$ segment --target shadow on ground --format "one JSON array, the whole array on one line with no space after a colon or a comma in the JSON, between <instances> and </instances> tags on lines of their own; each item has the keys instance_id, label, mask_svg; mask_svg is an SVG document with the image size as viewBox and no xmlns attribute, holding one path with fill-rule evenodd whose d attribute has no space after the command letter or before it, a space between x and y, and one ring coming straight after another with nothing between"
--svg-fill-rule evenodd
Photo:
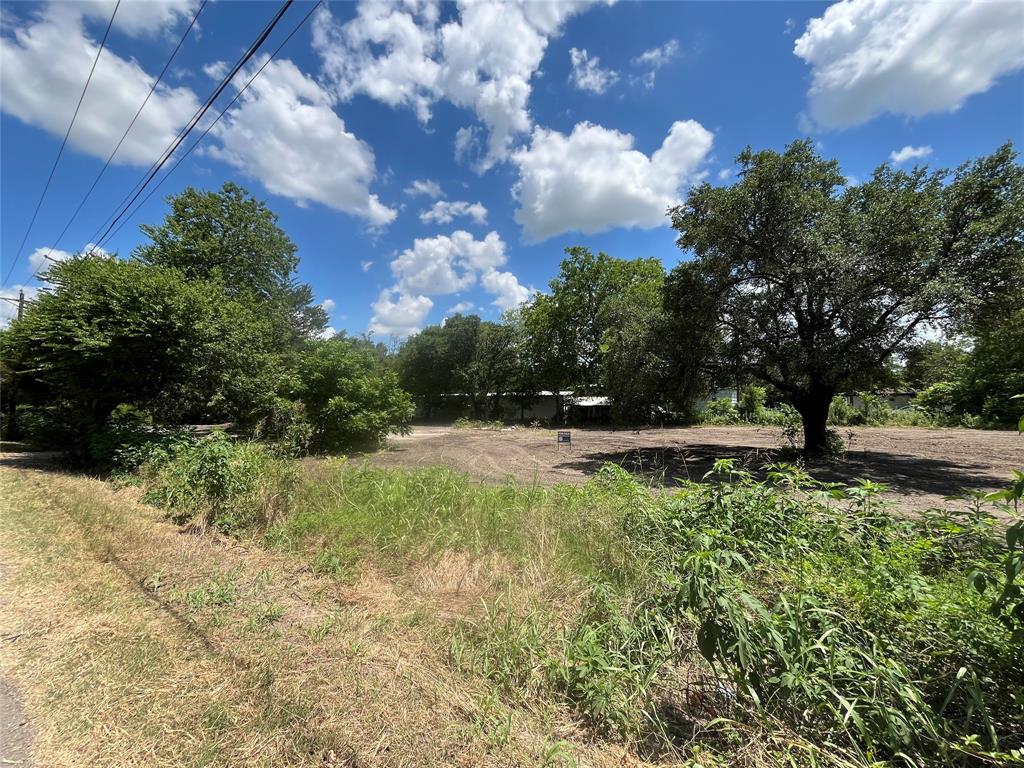
<instances>
[{"instance_id":1,"label":"shadow on ground","mask_svg":"<svg viewBox=\"0 0 1024 768\"><path fill-rule=\"evenodd\" d=\"M809 462L804 466L812 476L821 481L848 483L858 478L866 478L885 483L893 491L901 493L947 495L955 489L972 490L990 489L998 480L989 475L984 465L889 453L877 453L855 450L838 460ZM662 487L675 487L687 481L699 481L711 470L715 461L722 458L734 458L757 477L763 476L765 465L778 461L796 461L795 456L784 454L781 450L750 446L713 444L691 444L684 447L648 447L619 451L585 453L558 464L557 468L576 470L588 475L595 474L605 463L613 463Z\"/></svg>"}]
</instances>

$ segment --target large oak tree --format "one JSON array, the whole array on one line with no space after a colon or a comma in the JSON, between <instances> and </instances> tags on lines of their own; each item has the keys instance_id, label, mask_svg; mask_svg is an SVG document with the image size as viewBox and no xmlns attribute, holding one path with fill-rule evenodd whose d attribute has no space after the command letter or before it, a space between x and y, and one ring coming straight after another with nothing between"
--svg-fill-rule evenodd
<instances>
[{"instance_id":1,"label":"large oak tree","mask_svg":"<svg viewBox=\"0 0 1024 768\"><path fill-rule=\"evenodd\" d=\"M669 276L669 294L694 296L694 301L673 304L674 339L689 339L690 347L711 348L706 340L722 337L732 356L739 353L749 373L783 392L802 416L805 452L818 454L826 448L828 406L833 396L844 389L870 385L890 357L905 350L929 326L962 322L994 299L1020 290L1024 221L1024 174L1011 145L952 171L898 170L884 164L862 185L849 184L835 161L821 158L809 140L792 143L784 152L745 150L738 158L739 182L725 188L704 184L693 190L685 203L669 211L681 248L693 254ZM721 368L729 362L724 355L712 355L700 367Z\"/></svg>"}]
</instances>

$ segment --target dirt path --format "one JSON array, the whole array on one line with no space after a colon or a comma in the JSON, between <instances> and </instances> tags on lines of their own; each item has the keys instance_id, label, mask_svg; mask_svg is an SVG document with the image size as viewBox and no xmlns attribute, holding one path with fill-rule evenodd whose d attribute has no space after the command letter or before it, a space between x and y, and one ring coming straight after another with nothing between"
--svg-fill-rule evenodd
<instances>
[{"instance_id":1,"label":"dirt path","mask_svg":"<svg viewBox=\"0 0 1024 768\"><path fill-rule=\"evenodd\" d=\"M669 486L685 479L700 480L717 458L735 457L754 467L778 459L782 436L779 429L752 427L704 427L634 430L572 429L572 449L557 448L554 431L525 429L497 432L430 427L414 429L410 436L393 438L389 449L369 457L374 464L391 467L448 466L490 483L509 479L546 484L583 482L607 462L618 464ZM847 457L841 461L809 466L810 473L822 480L844 482L863 477L887 484L891 490L887 496L906 511L944 505L946 496L965 490L990 491L1004 485L1014 469L1024 469L1024 438L1014 432L957 429L855 428Z\"/></svg>"},{"instance_id":2,"label":"dirt path","mask_svg":"<svg viewBox=\"0 0 1024 768\"><path fill-rule=\"evenodd\" d=\"M32 740L32 730L25 715L20 692L5 680L0 679L0 764L7 766L16 766L27 767L32 765L30 757L30 748Z\"/></svg>"}]
</instances>

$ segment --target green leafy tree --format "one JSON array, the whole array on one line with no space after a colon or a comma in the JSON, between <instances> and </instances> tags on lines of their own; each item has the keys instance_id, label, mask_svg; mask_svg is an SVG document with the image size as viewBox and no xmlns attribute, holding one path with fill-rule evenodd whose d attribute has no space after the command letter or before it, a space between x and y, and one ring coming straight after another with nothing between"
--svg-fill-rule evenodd
<instances>
[{"instance_id":1,"label":"green leafy tree","mask_svg":"<svg viewBox=\"0 0 1024 768\"><path fill-rule=\"evenodd\" d=\"M655 416L657 408L666 402L669 386L670 363L664 355L663 332L664 321L661 306L635 305L627 301L618 302L617 320L604 331L602 347L602 374L603 392L611 399L614 417L619 421L630 423L647 423Z\"/></svg>"},{"instance_id":2,"label":"green leafy tree","mask_svg":"<svg viewBox=\"0 0 1024 768\"><path fill-rule=\"evenodd\" d=\"M444 402L445 396L453 392L451 370L447 367L446 348L446 339L442 326L427 326L422 331L408 339L398 352L397 362L400 385L414 397L428 420L433 419Z\"/></svg>"},{"instance_id":3,"label":"green leafy tree","mask_svg":"<svg viewBox=\"0 0 1024 768\"><path fill-rule=\"evenodd\" d=\"M397 363L401 385L416 398L428 419L433 417L441 406L449 403L452 395L469 395L476 413L483 404L476 401L476 391L473 387L473 364L481 323L479 316L455 314L440 325L427 326L424 330L408 339L399 352Z\"/></svg>"},{"instance_id":4,"label":"green leafy tree","mask_svg":"<svg viewBox=\"0 0 1024 768\"><path fill-rule=\"evenodd\" d=\"M1017 308L1004 304L1004 314L976 325L972 349L960 368L953 384L957 412L980 415L987 423L1014 426L1024 413L1024 403L1013 398L1024 391L1024 287Z\"/></svg>"},{"instance_id":5,"label":"green leafy tree","mask_svg":"<svg viewBox=\"0 0 1024 768\"><path fill-rule=\"evenodd\" d=\"M805 452L825 452L829 402L839 390L868 386L883 373L890 356L908 349L924 324L949 322L975 313L1006 290L1022 247L1022 170L1010 145L950 173L917 168L906 172L882 165L865 184L848 186L836 162L820 158L809 140L792 143L784 152L745 150L738 158L740 181L730 187L699 186L670 213L680 247L695 255L675 269L669 279L690 291L696 301L675 303L677 338L690 336L700 347L719 334L728 348L738 350L749 373L783 393L802 416ZM727 356L719 353L709 360L724 371Z\"/></svg>"},{"instance_id":6,"label":"green leafy tree","mask_svg":"<svg viewBox=\"0 0 1024 768\"><path fill-rule=\"evenodd\" d=\"M176 268L190 282L214 280L223 284L228 296L260 304L269 309L281 342L293 345L322 331L327 325L326 312L313 304L312 289L295 278L298 265L297 247L277 224L278 218L265 204L234 183L226 182L220 191L200 191L190 187L168 198L170 209L161 225L143 225L140 229L152 241L135 249L133 256L147 265Z\"/></svg>"},{"instance_id":7,"label":"green leafy tree","mask_svg":"<svg viewBox=\"0 0 1024 768\"><path fill-rule=\"evenodd\" d=\"M397 374L383 365L372 347L346 338L312 341L300 356L291 396L304 404L312 430L310 446L315 451L333 451L377 448L389 433L406 433L414 410L412 397L400 387Z\"/></svg>"},{"instance_id":8,"label":"green leafy tree","mask_svg":"<svg viewBox=\"0 0 1024 768\"><path fill-rule=\"evenodd\" d=\"M491 417L501 418L501 405L503 397L515 391L521 380L522 351L520 347L520 338L513 326L485 321L481 323L472 360L464 372L463 376L474 403L486 403Z\"/></svg>"},{"instance_id":9,"label":"green leafy tree","mask_svg":"<svg viewBox=\"0 0 1024 768\"><path fill-rule=\"evenodd\" d=\"M902 377L906 384L916 390L921 390L941 382L948 382L958 377L962 368L969 358L969 353L957 344L938 341L925 341L914 346L906 353Z\"/></svg>"},{"instance_id":10,"label":"green leafy tree","mask_svg":"<svg viewBox=\"0 0 1024 768\"><path fill-rule=\"evenodd\" d=\"M561 262L559 275L550 282L550 294L538 294L522 312L532 366L540 383L552 390L596 391L606 384L603 367L607 350L605 334L610 328L618 328L623 319L639 313L651 313L660 305L664 270L658 259L621 260L603 253L595 255L583 247L566 248L567 258Z\"/></svg>"},{"instance_id":11,"label":"green leafy tree","mask_svg":"<svg viewBox=\"0 0 1024 768\"><path fill-rule=\"evenodd\" d=\"M52 289L42 293L23 319L14 323L4 338L4 355L23 402L58 408L79 449L92 433L106 427L116 407L130 407L148 412L158 424L234 420L247 421L259 414L273 396L282 376L280 361L268 343L271 328L266 316L253 310L247 302L231 298L218 282L187 282L178 270L111 258L78 257L53 265L45 276Z\"/></svg>"}]
</instances>

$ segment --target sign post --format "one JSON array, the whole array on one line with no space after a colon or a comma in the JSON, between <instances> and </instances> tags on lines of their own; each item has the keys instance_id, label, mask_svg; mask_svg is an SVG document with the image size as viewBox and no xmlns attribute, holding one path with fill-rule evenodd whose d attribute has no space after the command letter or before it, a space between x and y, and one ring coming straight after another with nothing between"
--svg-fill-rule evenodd
<instances>
[{"instance_id":1,"label":"sign post","mask_svg":"<svg viewBox=\"0 0 1024 768\"><path fill-rule=\"evenodd\" d=\"M557 431L557 437L556 450L563 444L568 446L571 451L571 431Z\"/></svg>"}]
</instances>

